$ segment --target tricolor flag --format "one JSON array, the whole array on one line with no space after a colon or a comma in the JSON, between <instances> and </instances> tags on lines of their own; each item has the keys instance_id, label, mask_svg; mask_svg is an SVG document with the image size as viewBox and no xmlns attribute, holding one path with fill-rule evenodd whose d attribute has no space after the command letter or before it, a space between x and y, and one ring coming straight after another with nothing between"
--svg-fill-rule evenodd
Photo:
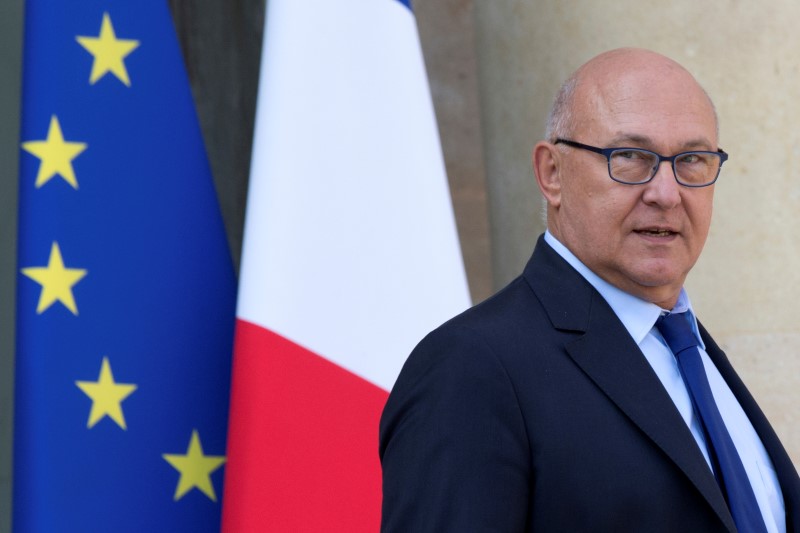
<instances>
[{"instance_id":1,"label":"tricolor flag","mask_svg":"<svg viewBox=\"0 0 800 533\"><path fill-rule=\"evenodd\" d=\"M13 529L21 533L95 532L218 531L225 457L230 368L235 306L235 278L211 176L179 47L166 0L26 0L19 190L19 252L14 437Z\"/></svg>"},{"instance_id":2,"label":"tricolor flag","mask_svg":"<svg viewBox=\"0 0 800 533\"><path fill-rule=\"evenodd\" d=\"M381 488L378 452L378 421L387 395L408 353L429 330L470 304L414 15L408 3L394 0L269 0L268 5L238 304L223 524L226 533L261 531L377 531L380 517Z\"/></svg>"}]
</instances>

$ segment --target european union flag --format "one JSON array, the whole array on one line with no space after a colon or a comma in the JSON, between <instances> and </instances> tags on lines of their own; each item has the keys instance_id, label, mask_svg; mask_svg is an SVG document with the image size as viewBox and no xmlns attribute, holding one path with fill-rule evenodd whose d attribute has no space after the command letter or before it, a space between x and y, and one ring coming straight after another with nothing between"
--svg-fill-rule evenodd
<instances>
[{"instance_id":1,"label":"european union flag","mask_svg":"<svg viewBox=\"0 0 800 533\"><path fill-rule=\"evenodd\" d=\"M215 531L219 529L235 297L235 279L210 172L170 14L164 0L27 0L21 135L14 472L14 530L21 532Z\"/></svg>"}]
</instances>

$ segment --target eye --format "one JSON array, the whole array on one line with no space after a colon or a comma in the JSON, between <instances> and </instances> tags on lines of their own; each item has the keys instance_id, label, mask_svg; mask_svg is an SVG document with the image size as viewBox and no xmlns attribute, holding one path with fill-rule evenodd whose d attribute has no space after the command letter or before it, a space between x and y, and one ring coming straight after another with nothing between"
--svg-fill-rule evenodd
<instances>
[{"instance_id":1,"label":"eye","mask_svg":"<svg viewBox=\"0 0 800 533\"><path fill-rule=\"evenodd\" d=\"M639 159L643 159L647 158L647 154L637 150L620 150L613 153L613 157L623 159L635 160Z\"/></svg>"},{"instance_id":2,"label":"eye","mask_svg":"<svg viewBox=\"0 0 800 533\"><path fill-rule=\"evenodd\" d=\"M635 149L620 149L614 151L611 156L612 163L622 165L655 165L656 156L651 152Z\"/></svg>"},{"instance_id":3,"label":"eye","mask_svg":"<svg viewBox=\"0 0 800 533\"><path fill-rule=\"evenodd\" d=\"M701 158L699 154L693 153L689 153L691 154L687 154L681 158L680 157L680 162L682 163L686 163L691 164L699 162Z\"/></svg>"}]
</instances>

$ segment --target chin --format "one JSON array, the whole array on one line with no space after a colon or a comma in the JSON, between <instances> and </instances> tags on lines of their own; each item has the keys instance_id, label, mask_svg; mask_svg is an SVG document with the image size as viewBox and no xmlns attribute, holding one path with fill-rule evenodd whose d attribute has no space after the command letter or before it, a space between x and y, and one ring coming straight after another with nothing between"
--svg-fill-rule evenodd
<instances>
[{"instance_id":1,"label":"chin","mask_svg":"<svg viewBox=\"0 0 800 533\"><path fill-rule=\"evenodd\" d=\"M678 291L682 287L685 276L683 270L677 269L672 265L668 266L655 264L657 265L650 265L646 268L639 268L630 272L630 278L638 285L646 288L656 290L662 287L665 292L669 292L671 288L677 287Z\"/></svg>"},{"instance_id":2,"label":"chin","mask_svg":"<svg viewBox=\"0 0 800 533\"><path fill-rule=\"evenodd\" d=\"M665 284L685 276L691 266L686 268L687 261L683 258L679 260L671 257L649 257L651 258L641 259L630 265L629 271L634 278L640 278L643 280L650 279L654 285Z\"/></svg>"}]
</instances>

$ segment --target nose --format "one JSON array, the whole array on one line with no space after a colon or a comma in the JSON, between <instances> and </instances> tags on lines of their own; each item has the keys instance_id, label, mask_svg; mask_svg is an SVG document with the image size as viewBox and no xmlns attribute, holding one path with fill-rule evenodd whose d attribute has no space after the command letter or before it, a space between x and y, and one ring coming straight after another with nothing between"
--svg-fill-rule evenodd
<instances>
[{"instance_id":1,"label":"nose","mask_svg":"<svg viewBox=\"0 0 800 533\"><path fill-rule=\"evenodd\" d=\"M676 180L671 163L667 161L661 161L653 179L644 185L645 189L642 196L643 201L648 204L655 205L664 209L670 209L681 203L681 186Z\"/></svg>"}]
</instances>

